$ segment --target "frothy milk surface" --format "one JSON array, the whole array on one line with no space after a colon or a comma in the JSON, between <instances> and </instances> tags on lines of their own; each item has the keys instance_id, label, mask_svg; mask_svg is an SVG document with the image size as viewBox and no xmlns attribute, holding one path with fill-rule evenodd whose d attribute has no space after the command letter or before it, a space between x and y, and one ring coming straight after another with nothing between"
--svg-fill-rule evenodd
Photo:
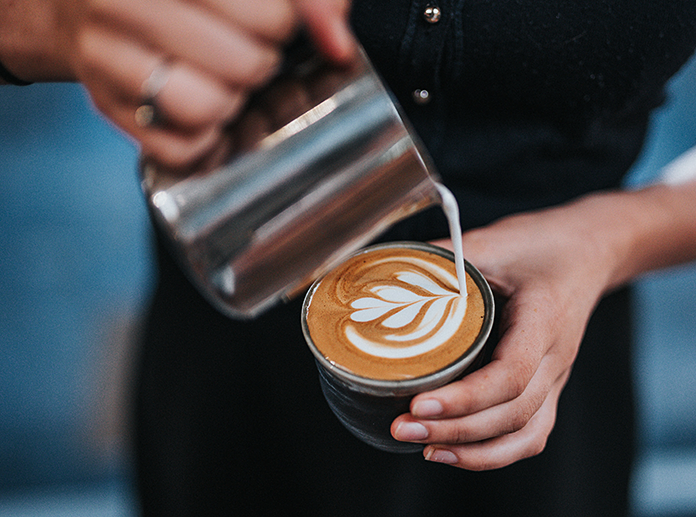
<instances>
[{"instance_id":1,"label":"frothy milk surface","mask_svg":"<svg viewBox=\"0 0 696 517\"><path fill-rule=\"evenodd\" d=\"M461 296L454 262L446 258L423 250L401 247L369 250L353 257L329 273L317 286L307 310L307 324L311 338L317 348L331 363L360 376L376 379L393 380L420 377L445 368L464 354L479 334L484 320L484 305L481 293L475 282L466 274L467 297Z\"/></svg>"}]
</instances>

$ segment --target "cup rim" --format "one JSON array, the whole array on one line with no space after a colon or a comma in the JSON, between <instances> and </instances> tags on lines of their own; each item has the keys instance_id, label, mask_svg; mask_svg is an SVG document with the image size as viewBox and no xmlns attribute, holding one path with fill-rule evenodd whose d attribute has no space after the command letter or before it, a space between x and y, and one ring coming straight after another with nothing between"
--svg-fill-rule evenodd
<instances>
[{"instance_id":1,"label":"cup rim","mask_svg":"<svg viewBox=\"0 0 696 517\"><path fill-rule=\"evenodd\" d=\"M470 347L457 359L441 369L423 376L398 380L374 379L358 375L330 362L318 349L311 337L307 322L307 312L313 295L322 280L323 276L314 281L305 296L302 307L301 316L302 331L310 350L321 367L330 372L336 378L351 388L364 393L380 396L409 395L432 389L444 385L453 380L470 366L482 351L492 329L495 310L494 298L489 284L477 268L465 260L465 271L474 281L482 294L484 305L484 319L478 335ZM428 243L413 241L393 241L368 246L350 255L346 260L365 253L382 249L406 248L429 252L454 261L454 253L441 247Z\"/></svg>"}]
</instances>

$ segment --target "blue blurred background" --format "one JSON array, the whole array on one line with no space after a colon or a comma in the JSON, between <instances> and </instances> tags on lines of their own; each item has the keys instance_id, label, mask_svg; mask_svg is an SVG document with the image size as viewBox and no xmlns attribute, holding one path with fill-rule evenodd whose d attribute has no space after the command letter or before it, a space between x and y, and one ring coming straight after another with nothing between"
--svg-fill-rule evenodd
<instances>
[{"instance_id":1,"label":"blue blurred background","mask_svg":"<svg viewBox=\"0 0 696 517\"><path fill-rule=\"evenodd\" d=\"M97 517L133 517L137 512L130 485L126 396L138 326L153 283L148 221L136 174L137 154L134 145L95 113L80 86L51 84L0 89L0 517L86 516ZM696 269L694 265L653 274L638 282L638 344L636 362L640 407L640 455L634 478L633 498L636 517L696 515ZM696 143L696 58L670 83L670 99L655 116L650 141L632 176L632 185L650 180L659 168Z\"/></svg>"},{"instance_id":2,"label":"blue blurred background","mask_svg":"<svg viewBox=\"0 0 696 517\"><path fill-rule=\"evenodd\" d=\"M135 332L153 282L146 211L137 180L135 147L94 112L80 86L50 84L21 88L0 86L0 342L0 516L67 515L131 515L124 399Z\"/></svg>"}]
</instances>

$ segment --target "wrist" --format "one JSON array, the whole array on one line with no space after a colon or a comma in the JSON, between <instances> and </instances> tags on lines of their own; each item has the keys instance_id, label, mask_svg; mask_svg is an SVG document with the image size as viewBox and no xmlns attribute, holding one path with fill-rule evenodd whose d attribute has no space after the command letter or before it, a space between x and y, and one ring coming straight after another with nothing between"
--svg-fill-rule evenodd
<instances>
[{"instance_id":1,"label":"wrist","mask_svg":"<svg viewBox=\"0 0 696 517\"><path fill-rule=\"evenodd\" d=\"M696 181L690 184L676 187L657 185L634 191L624 191L593 194L579 201L588 213L589 231L592 235L593 247L607 266L607 291L626 283L647 272L675 265L696 259Z\"/></svg>"}]
</instances>

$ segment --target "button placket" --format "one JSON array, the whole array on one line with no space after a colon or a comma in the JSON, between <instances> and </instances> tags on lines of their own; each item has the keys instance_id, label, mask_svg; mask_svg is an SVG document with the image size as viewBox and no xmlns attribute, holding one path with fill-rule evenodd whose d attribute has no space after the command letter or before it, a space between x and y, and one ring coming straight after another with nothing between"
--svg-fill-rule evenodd
<instances>
[{"instance_id":1,"label":"button placket","mask_svg":"<svg viewBox=\"0 0 696 517\"><path fill-rule=\"evenodd\" d=\"M439 23L442 17L442 11L439 6L432 4L428 4L423 11L422 17L425 22L433 25ZM430 103L431 99L431 94L429 90L424 88L417 88L412 93L413 102L418 105L425 105Z\"/></svg>"},{"instance_id":2,"label":"button placket","mask_svg":"<svg viewBox=\"0 0 696 517\"><path fill-rule=\"evenodd\" d=\"M451 12L457 0L412 0L407 29L405 33L406 44L402 47L399 66L404 70L404 77L409 79L403 83L409 90L402 91L405 99L411 106L423 108L428 105L428 111L439 105L441 64L444 53L444 48L447 43L446 39L452 19Z\"/></svg>"}]
</instances>

